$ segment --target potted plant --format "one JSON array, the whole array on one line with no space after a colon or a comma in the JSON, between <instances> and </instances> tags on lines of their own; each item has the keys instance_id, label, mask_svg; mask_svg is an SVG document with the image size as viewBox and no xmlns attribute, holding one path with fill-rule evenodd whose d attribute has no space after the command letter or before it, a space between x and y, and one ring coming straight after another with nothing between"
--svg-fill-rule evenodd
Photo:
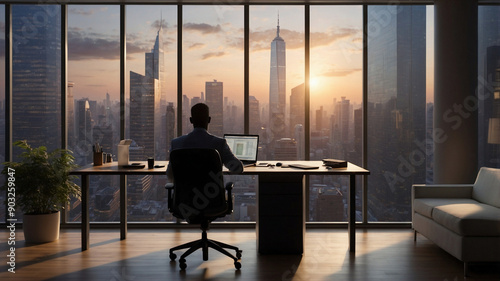
<instances>
[{"instance_id":1,"label":"potted plant","mask_svg":"<svg viewBox=\"0 0 500 281\"><path fill-rule=\"evenodd\" d=\"M15 194L16 206L19 206L23 212L23 228L26 242L31 243L41 243L53 241L59 239L60 215L60 210L64 208L69 201L71 196L80 197L80 188L73 180L75 176L69 175L69 172L78 166L74 163L74 158L69 150L61 149L57 149L51 152L47 152L47 148L44 145L37 148L33 148L24 141L17 141L13 144L24 151L19 155L20 162L5 162L2 174L8 175L9 172L14 172ZM8 182L3 187L4 189L8 187Z\"/></svg>"}]
</instances>

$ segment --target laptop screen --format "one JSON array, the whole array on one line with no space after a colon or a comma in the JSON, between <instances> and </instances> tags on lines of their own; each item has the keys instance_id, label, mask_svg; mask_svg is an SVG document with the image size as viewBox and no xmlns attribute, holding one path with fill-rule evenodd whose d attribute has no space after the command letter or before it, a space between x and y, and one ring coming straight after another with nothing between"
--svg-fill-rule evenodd
<instances>
[{"instance_id":1,"label":"laptop screen","mask_svg":"<svg viewBox=\"0 0 500 281\"><path fill-rule=\"evenodd\" d=\"M226 140L228 145L235 156L240 160L244 162L257 162L257 156L259 139L259 135L249 135L229 134L225 134L224 137Z\"/></svg>"}]
</instances>

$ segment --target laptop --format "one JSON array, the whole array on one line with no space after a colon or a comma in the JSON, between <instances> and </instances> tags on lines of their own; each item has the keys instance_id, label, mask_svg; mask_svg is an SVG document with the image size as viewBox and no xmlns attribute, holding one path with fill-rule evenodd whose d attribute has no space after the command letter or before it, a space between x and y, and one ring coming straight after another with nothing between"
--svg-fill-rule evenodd
<instances>
[{"instance_id":1,"label":"laptop","mask_svg":"<svg viewBox=\"0 0 500 281\"><path fill-rule=\"evenodd\" d=\"M225 134L224 137L226 140L228 145L235 156L243 163L244 167L252 166L256 165L259 141L259 135L254 135L232 134Z\"/></svg>"}]
</instances>

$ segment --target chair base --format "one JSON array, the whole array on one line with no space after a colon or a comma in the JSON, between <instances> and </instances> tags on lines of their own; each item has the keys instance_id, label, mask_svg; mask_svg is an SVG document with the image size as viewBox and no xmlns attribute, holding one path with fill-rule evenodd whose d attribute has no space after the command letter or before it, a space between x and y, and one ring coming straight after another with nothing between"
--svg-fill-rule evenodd
<instances>
[{"instance_id":1,"label":"chair base","mask_svg":"<svg viewBox=\"0 0 500 281\"><path fill-rule=\"evenodd\" d=\"M185 258L197 250L201 248L204 262L208 260L208 248L211 248L233 259L236 270L241 268L241 264L239 261L241 257L241 251L237 247L213 240L207 238L206 230L203 230L201 239L190 242L174 247L170 249L170 258L173 262L176 258L178 256L172 252L183 249L189 249L184 253L182 254L179 260L181 270L183 270L187 267ZM236 256L230 253L226 249L236 250Z\"/></svg>"}]
</instances>

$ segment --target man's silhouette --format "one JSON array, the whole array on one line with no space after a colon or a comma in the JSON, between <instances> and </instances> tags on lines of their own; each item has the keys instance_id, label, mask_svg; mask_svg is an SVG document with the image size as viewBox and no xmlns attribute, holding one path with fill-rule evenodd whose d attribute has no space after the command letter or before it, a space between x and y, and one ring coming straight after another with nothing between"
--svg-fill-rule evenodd
<instances>
[{"instance_id":1,"label":"man's silhouette","mask_svg":"<svg viewBox=\"0 0 500 281\"><path fill-rule=\"evenodd\" d=\"M219 152L223 164L231 173L241 173L243 170L242 162L236 158L230 149L225 139L211 134L207 131L211 118L209 114L209 109L207 105L203 103L198 103L191 108L191 114L190 121L194 127L193 131L186 135L176 138L171 141L171 146L170 151L177 149L190 148L211 148L215 149ZM167 170L167 176L170 182L173 182L173 174L169 163Z\"/></svg>"}]
</instances>

